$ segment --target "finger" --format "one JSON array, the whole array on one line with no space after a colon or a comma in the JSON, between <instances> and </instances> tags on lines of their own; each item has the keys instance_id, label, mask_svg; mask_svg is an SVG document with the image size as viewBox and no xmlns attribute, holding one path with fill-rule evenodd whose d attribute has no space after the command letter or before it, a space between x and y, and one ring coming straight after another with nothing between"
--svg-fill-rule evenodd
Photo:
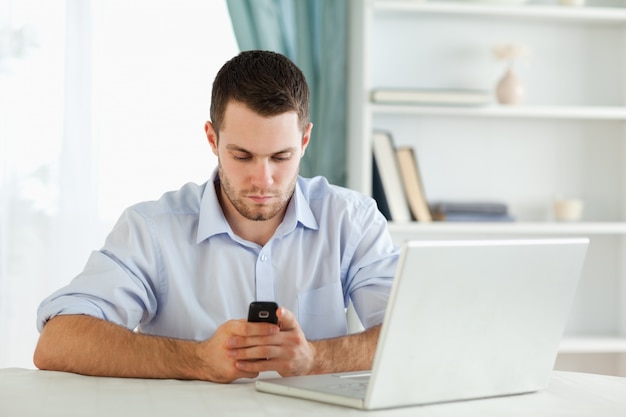
<instances>
[{"instance_id":1,"label":"finger","mask_svg":"<svg viewBox=\"0 0 626 417\"><path fill-rule=\"evenodd\" d=\"M248 348L240 349L233 349L229 350L228 354L232 359L239 360L249 361L274 359L278 357L280 353L280 348L276 346L268 345L263 346L256 346Z\"/></svg>"},{"instance_id":2,"label":"finger","mask_svg":"<svg viewBox=\"0 0 626 417\"><path fill-rule=\"evenodd\" d=\"M280 330L276 324L264 322L249 322L243 319L236 320L230 320L224 323L222 326L226 332L232 335L246 336L265 335L278 333Z\"/></svg>"},{"instance_id":3,"label":"finger","mask_svg":"<svg viewBox=\"0 0 626 417\"><path fill-rule=\"evenodd\" d=\"M227 343L227 348L234 350L241 349L247 349L259 346L268 346L277 345L281 344L281 336L277 333L273 335L244 337L242 336L234 336L229 339Z\"/></svg>"},{"instance_id":4,"label":"finger","mask_svg":"<svg viewBox=\"0 0 626 417\"><path fill-rule=\"evenodd\" d=\"M276 336L280 333L280 329L277 325L271 324L267 324L263 325L257 324L257 326L251 326L247 330L244 335L231 334L227 341L227 347L233 349L239 349L262 345L269 345L277 343Z\"/></svg>"},{"instance_id":5,"label":"finger","mask_svg":"<svg viewBox=\"0 0 626 417\"><path fill-rule=\"evenodd\" d=\"M219 328L218 326L218 331L220 331L231 336L238 335L244 336L247 335L248 323L246 320L240 319L233 319L223 323Z\"/></svg>"},{"instance_id":6,"label":"finger","mask_svg":"<svg viewBox=\"0 0 626 417\"><path fill-rule=\"evenodd\" d=\"M269 336L277 333L281 330L277 325L272 323L258 322L246 322L245 332L245 336Z\"/></svg>"},{"instance_id":7,"label":"finger","mask_svg":"<svg viewBox=\"0 0 626 417\"><path fill-rule=\"evenodd\" d=\"M279 307L277 311L277 315L279 322L280 330L290 330L298 327L298 323L296 317L292 312L287 309L283 307Z\"/></svg>"}]
</instances>

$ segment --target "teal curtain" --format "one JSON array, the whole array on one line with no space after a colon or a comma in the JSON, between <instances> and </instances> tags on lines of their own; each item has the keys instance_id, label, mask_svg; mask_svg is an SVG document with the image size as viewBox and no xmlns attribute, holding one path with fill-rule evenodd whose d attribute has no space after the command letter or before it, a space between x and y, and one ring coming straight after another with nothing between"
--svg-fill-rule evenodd
<instances>
[{"instance_id":1,"label":"teal curtain","mask_svg":"<svg viewBox=\"0 0 626 417\"><path fill-rule=\"evenodd\" d=\"M299 66L305 74L311 90L311 119L314 125L312 139L301 165L301 174L305 176L324 175L332 183L345 186L347 173L346 160L347 136L347 4L347 0L227 0L228 7L234 31L240 50L270 50L284 54Z\"/></svg>"}]
</instances>

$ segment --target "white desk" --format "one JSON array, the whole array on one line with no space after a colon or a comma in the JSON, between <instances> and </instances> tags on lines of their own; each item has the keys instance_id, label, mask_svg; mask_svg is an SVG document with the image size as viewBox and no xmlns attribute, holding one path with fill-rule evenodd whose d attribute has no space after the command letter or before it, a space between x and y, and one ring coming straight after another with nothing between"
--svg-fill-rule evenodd
<instances>
[{"instance_id":1,"label":"white desk","mask_svg":"<svg viewBox=\"0 0 626 417\"><path fill-rule=\"evenodd\" d=\"M548 390L536 393L506 397L368 412L303 400L282 397L256 392L253 384L246 382L225 385L195 381L126 379L78 376L74 374L20 369L0 369L0 417L83 417L100 416L165 417L270 416L274 417L329 416L428 416L497 417L516 416L525 417L549 416L626 417L626 378L577 373L555 372Z\"/></svg>"}]
</instances>

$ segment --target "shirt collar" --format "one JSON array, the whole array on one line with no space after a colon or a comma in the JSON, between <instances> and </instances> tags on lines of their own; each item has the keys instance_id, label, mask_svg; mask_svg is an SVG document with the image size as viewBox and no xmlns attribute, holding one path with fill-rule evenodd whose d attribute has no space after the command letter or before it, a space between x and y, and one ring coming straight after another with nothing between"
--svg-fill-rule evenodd
<instances>
[{"instance_id":1,"label":"shirt collar","mask_svg":"<svg viewBox=\"0 0 626 417\"><path fill-rule=\"evenodd\" d=\"M205 185L201 202L196 243L199 243L213 236L220 234L228 234L233 235L232 230L225 217L219 202L215 185L219 180L217 167L211 175L210 179ZM294 195L289 204L283 220L277 230L276 236L281 236L293 231L299 223L304 227L316 230L320 227L301 189L300 184L301 178L299 177L295 187Z\"/></svg>"}]
</instances>

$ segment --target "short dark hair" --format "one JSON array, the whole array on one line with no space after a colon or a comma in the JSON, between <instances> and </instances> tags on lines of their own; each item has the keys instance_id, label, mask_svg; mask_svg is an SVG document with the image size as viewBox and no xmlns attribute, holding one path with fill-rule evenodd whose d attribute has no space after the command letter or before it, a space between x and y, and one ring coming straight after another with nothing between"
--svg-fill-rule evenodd
<instances>
[{"instance_id":1,"label":"short dark hair","mask_svg":"<svg viewBox=\"0 0 626 417\"><path fill-rule=\"evenodd\" d=\"M310 93L304 74L293 62L283 55L269 51L253 50L242 52L224 64L217 74L213 83L210 112L211 121L215 130L218 135L223 124L226 107L230 101L236 101L243 104L253 111L263 116L275 116L294 110L297 114L302 132L304 132L309 122L309 105Z\"/></svg>"}]
</instances>

